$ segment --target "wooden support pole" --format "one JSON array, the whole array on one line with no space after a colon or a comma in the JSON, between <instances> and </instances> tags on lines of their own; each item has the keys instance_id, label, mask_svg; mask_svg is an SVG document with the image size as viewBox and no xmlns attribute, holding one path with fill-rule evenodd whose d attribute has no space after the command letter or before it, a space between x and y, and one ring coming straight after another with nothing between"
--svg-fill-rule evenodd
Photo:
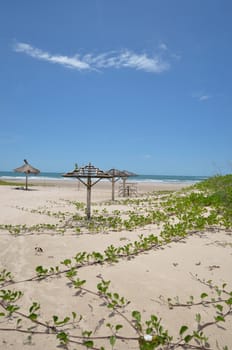
<instances>
[{"instance_id":1,"label":"wooden support pole","mask_svg":"<svg viewBox=\"0 0 232 350\"><path fill-rule=\"evenodd\" d=\"M126 177L123 177L123 197L126 197Z\"/></svg>"},{"instance_id":2,"label":"wooden support pole","mask_svg":"<svg viewBox=\"0 0 232 350\"><path fill-rule=\"evenodd\" d=\"M92 187L91 181L91 177L88 177L87 180L87 219L89 220L91 217L91 185Z\"/></svg>"},{"instance_id":3,"label":"wooden support pole","mask_svg":"<svg viewBox=\"0 0 232 350\"><path fill-rule=\"evenodd\" d=\"M115 199L115 179L113 176L112 181L112 201L116 200Z\"/></svg>"},{"instance_id":4,"label":"wooden support pole","mask_svg":"<svg viewBox=\"0 0 232 350\"><path fill-rule=\"evenodd\" d=\"M24 189L28 190L28 175L26 173L26 188Z\"/></svg>"}]
</instances>

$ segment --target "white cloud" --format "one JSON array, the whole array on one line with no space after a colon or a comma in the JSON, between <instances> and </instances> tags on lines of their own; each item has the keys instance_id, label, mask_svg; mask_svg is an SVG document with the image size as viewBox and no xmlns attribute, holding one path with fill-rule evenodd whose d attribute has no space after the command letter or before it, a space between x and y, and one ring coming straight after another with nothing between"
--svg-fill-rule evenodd
<instances>
[{"instance_id":1,"label":"white cloud","mask_svg":"<svg viewBox=\"0 0 232 350\"><path fill-rule=\"evenodd\" d=\"M205 101L211 98L211 96L209 95L201 95L199 98L200 101Z\"/></svg>"},{"instance_id":2,"label":"white cloud","mask_svg":"<svg viewBox=\"0 0 232 350\"><path fill-rule=\"evenodd\" d=\"M52 55L47 52L41 50L33 47L31 45L24 43L18 43L14 46L14 50L17 52L21 52L26 54L34 58L47 61L53 63L55 63L63 65L69 68L74 68L80 70L86 69L90 69L88 63L81 61L78 56L69 57L65 56L57 55Z\"/></svg>"},{"instance_id":3,"label":"white cloud","mask_svg":"<svg viewBox=\"0 0 232 350\"><path fill-rule=\"evenodd\" d=\"M197 100L203 102L208 100L212 98L212 95L206 94L205 92L201 91L202 92L197 92L192 94L192 97Z\"/></svg>"},{"instance_id":4,"label":"white cloud","mask_svg":"<svg viewBox=\"0 0 232 350\"><path fill-rule=\"evenodd\" d=\"M166 44L165 43L161 43L159 46L160 49L165 51L169 49L168 48Z\"/></svg>"},{"instance_id":5,"label":"white cloud","mask_svg":"<svg viewBox=\"0 0 232 350\"><path fill-rule=\"evenodd\" d=\"M53 63L62 65L65 67L75 69L80 71L89 70L89 71L110 68L118 69L123 68L129 68L137 70L141 70L152 73L162 73L170 68L170 64L162 59L158 56L153 56L149 57L146 53L138 54L134 52L127 49L117 52L113 51L100 54L94 55L90 53L83 55L77 54L73 56L53 55L45 51L43 51L28 44L24 43L17 43L13 47L14 51L26 54L36 59L42 60Z\"/></svg>"}]
</instances>

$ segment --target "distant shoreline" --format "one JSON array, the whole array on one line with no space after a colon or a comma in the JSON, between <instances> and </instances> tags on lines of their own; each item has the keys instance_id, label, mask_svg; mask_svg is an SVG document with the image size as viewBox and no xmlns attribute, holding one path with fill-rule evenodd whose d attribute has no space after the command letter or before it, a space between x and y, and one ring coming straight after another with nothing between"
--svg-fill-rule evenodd
<instances>
[{"instance_id":1,"label":"distant shoreline","mask_svg":"<svg viewBox=\"0 0 232 350\"><path fill-rule=\"evenodd\" d=\"M146 183L152 183L156 184L163 183L168 183L168 184L172 183L174 184L179 183L190 184L199 182L204 180L208 178L207 176L190 176L178 175L180 176L174 175L139 175L133 176L127 178L127 182ZM50 181L54 182L55 181L68 183L71 182L76 181L76 179L62 177L62 173L53 173L55 172L46 173L42 172L38 175L31 175L28 177L30 181L51 182ZM13 172L0 171L0 180L12 181L13 180L20 181L24 181L26 175ZM102 181L108 182L108 180L100 180Z\"/></svg>"},{"instance_id":2,"label":"distant shoreline","mask_svg":"<svg viewBox=\"0 0 232 350\"><path fill-rule=\"evenodd\" d=\"M189 186L194 185L195 182L167 182L143 181L130 181L129 177L126 182L126 185L134 184L137 188L138 195L144 193L156 191L173 191L180 190ZM60 189L71 188L79 190L85 189L85 186L81 182L74 178L72 179L67 179L63 178L59 179L48 179L42 178L28 177L28 184L29 188L35 186L38 188L51 187L55 187ZM97 190L101 190L109 192L113 191L112 190L112 183L108 180L102 180L92 187L93 191ZM23 177L17 177L9 179L1 179L4 181L8 181L16 186L20 184L20 186L24 187L25 180L25 176ZM122 186L122 181L120 180L115 183L115 192L118 192L120 184Z\"/></svg>"}]
</instances>

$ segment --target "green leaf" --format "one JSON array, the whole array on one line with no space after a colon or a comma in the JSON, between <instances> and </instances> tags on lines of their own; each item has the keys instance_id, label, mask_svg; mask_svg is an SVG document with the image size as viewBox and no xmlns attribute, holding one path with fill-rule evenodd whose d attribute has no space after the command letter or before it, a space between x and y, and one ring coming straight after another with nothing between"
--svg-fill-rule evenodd
<instances>
[{"instance_id":1,"label":"green leaf","mask_svg":"<svg viewBox=\"0 0 232 350\"><path fill-rule=\"evenodd\" d=\"M110 343L112 347L115 345L116 341L116 337L114 336L110 336L109 340L110 338Z\"/></svg>"},{"instance_id":2,"label":"green leaf","mask_svg":"<svg viewBox=\"0 0 232 350\"><path fill-rule=\"evenodd\" d=\"M188 336L185 336L184 340L187 344L188 343L191 341L192 337L191 335L186 335Z\"/></svg>"},{"instance_id":3,"label":"green leaf","mask_svg":"<svg viewBox=\"0 0 232 350\"><path fill-rule=\"evenodd\" d=\"M217 304L215 307L221 312L223 311L223 306L221 304Z\"/></svg>"},{"instance_id":4,"label":"green leaf","mask_svg":"<svg viewBox=\"0 0 232 350\"><path fill-rule=\"evenodd\" d=\"M141 320L141 313L138 311L134 310L132 313L132 317L136 319L137 322L140 322Z\"/></svg>"},{"instance_id":5,"label":"green leaf","mask_svg":"<svg viewBox=\"0 0 232 350\"><path fill-rule=\"evenodd\" d=\"M65 317L64 320L59 321L58 318L58 316L54 315L53 318L53 320L56 326L57 324L57 326L62 325L68 323L70 321L70 317Z\"/></svg>"},{"instance_id":6,"label":"green leaf","mask_svg":"<svg viewBox=\"0 0 232 350\"><path fill-rule=\"evenodd\" d=\"M158 321L158 317L155 315L151 315L151 319L153 322L157 322Z\"/></svg>"},{"instance_id":7,"label":"green leaf","mask_svg":"<svg viewBox=\"0 0 232 350\"><path fill-rule=\"evenodd\" d=\"M14 312L20 309L17 305L8 305L6 309L10 314L10 315Z\"/></svg>"},{"instance_id":8,"label":"green leaf","mask_svg":"<svg viewBox=\"0 0 232 350\"><path fill-rule=\"evenodd\" d=\"M68 334L64 332L61 332L57 334L57 338L59 339L61 344L67 344L69 340L68 338Z\"/></svg>"},{"instance_id":9,"label":"green leaf","mask_svg":"<svg viewBox=\"0 0 232 350\"><path fill-rule=\"evenodd\" d=\"M29 318L33 321L35 321L37 319L38 315L34 313L31 313L29 316Z\"/></svg>"},{"instance_id":10,"label":"green leaf","mask_svg":"<svg viewBox=\"0 0 232 350\"><path fill-rule=\"evenodd\" d=\"M68 323L70 321L70 317L65 317L63 321L64 324Z\"/></svg>"},{"instance_id":11,"label":"green leaf","mask_svg":"<svg viewBox=\"0 0 232 350\"><path fill-rule=\"evenodd\" d=\"M116 331L117 331L120 329L124 327L120 324L117 324L115 327Z\"/></svg>"},{"instance_id":12,"label":"green leaf","mask_svg":"<svg viewBox=\"0 0 232 350\"><path fill-rule=\"evenodd\" d=\"M110 303L106 306L109 308L114 308L115 305L112 303Z\"/></svg>"},{"instance_id":13,"label":"green leaf","mask_svg":"<svg viewBox=\"0 0 232 350\"><path fill-rule=\"evenodd\" d=\"M82 280L78 279L75 281L73 281L73 284L75 288L79 288L80 287L86 283L86 280Z\"/></svg>"},{"instance_id":14,"label":"green leaf","mask_svg":"<svg viewBox=\"0 0 232 350\"><path fill-rule=\"evenodd\" d=\"M195 317L197 323L200 323L201 319L201 316L198 312Z\"/></svg>"},{"instance_id":15,"label":"green leaf","mask_svg":"<svg viewBox=\"0 0 232 350\"><path fill-rule=\"evenodd\" d=\"M150 335L151 333L152 335L153 329L152 327L148 327L147 329L146 327L146 334Z\"/></svg>"},{"instance_id":16,"label":"green leaf","mask_svg":"<svg viewBox=\"0 0 232 350\"><path fill-rule=\"evenodd\" d=\"M88 331L86 330L82 332L82 336L85 337L90 337L92 333L92 331Z\"/></svg>"},{"instance_id":17,"label":"green leaf","mask_svg":"<svg viewBox=\"0 0 232 350\"><path fill-rule=\"evenodd\" d=\"M208 294L206 293L202 293L200 297L201 297L201 299L208 297Z\"/></svg>"},{"instance_id":18,"label":"green leaf","mask_svg":"<svg viewBox=\"0 0 232 350\"><path fill-rule=\"evenodd\" d=\"M60 262L66 266L71 265L71 260L70 259L66 259L62 262Z\"/></svg>"},{"instance_id":19,"label":"green leaf","mask_svg":"<svg viewBox=\"0 0 232 350\"><path fill-rule=\"evenodd\" d=\"M17 319L17 326L15 327L20 328L21 327L20 324L22 321L22 319Z\"/></svg>"},{"instance_id":20,"label":"green leaf","mask_svg":"<svg viewBox=\"0 0 232 350\"><path fill-rule=\"evenodd\" d=\"M226 300L226 304L231 305L232 305L232 298L228 298L230 299Z\"/></svg>"},{"instance_id":21,"label":"green leaf","mask_svg":"<svg viewBox=\"0 0 232 350\"><path fill-rule=\"evenodd\" d=\"M77 275L77 271L73 268L71 268L70 271L67 272L66 275L67 278L71 278L76 276Z\"/></svg>"},{"instance_id":22,"label":"green leaf","mask_svg":"<svg viewBox=\"0 0 232 350\"><path fill-rule=\"evenodd\" d=\"M155 350L153 349L157 348L158 345L160 345L158 341L158 343L151 341L153 342L147 342L145 339L141 338L139 340L139 349L142 350Z\"/></svg>"},{"instance_id":23,"label":"green leaf","mask_svg":"<svg viewBox=\"0 0 232 350\"><path fill-rule=\"evenodd\" d=\"M87 340L82 343L88 348L92 348L94 346L94 342L91 340Z\"/></svg>"},{"instance_id":24,"label":"green leaf","mask_svg":"<svg viewBox=\"0 0 232 350\"><path fill-rule=\"evenodd\" d=\"M181 335L185 332L187 332L185 331L189 328L187 326L183 325L180 329L179 334Z\"/></svg>"},{"instance_id":25,"label":"green leaf","mask_svg":"<svg viewBox=\"0 0 232 350\"><path fill-rule=\"evenodd\" d=\"M219 315L220 316L216 316L215 319L216 322L225 322L225 318L224 317Z\"/></svg>"},{"instance_id":26,"label":"green leaf","mask_svg":"<svg viewBox=\"0 0 232 350\"><path fill-rule=\"evenodd\" d=\"M40 305L36 302L33 302L32 306L30 307L29 312L32 313L34 311L36 311L40 309Z\"/></svg>"},{"instance_id":27,"label":"green leaf","mask_svg":"<svg viewBox=\"0 0 232 350\"><path fill-rule=\"evenodd\" d=\"M48 271L48 269L44 269L43 266L37 266L36 269L37 274L39 275L43 275L47 273Z\"/></svg>"},{"instance_id":28,"label":"green leaf","mask_svg":"<svg viewBox=\"0 0 232 350\"><path fill-rule=\"evenodd\" d=\"M53 318L54 323L56 323L58 320L58 316L54 315Z\"/></svg>"}]
</instances>

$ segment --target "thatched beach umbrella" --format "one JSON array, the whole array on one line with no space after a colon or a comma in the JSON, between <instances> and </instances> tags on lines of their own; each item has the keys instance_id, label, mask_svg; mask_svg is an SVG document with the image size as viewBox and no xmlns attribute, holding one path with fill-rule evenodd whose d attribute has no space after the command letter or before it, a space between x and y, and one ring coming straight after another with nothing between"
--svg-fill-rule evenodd
<instances>
[{"instance_id":1,"label":"thatched beach umbrella","mask_svg":"<svg viewBox=\"0 0 232 350\"><path fill-rule=\"evenodd\" d=\"M136 176L138 175L134 173L127 170L123 170L122 172L124 173L126 177L132 176Z\"/></svg>"},{"instance_id":2,"label":"thatched beach umbrella","mask_svg":"<svg viewBox=\"0 0 232 350\"><path fill-rule=\"evenodd\" d=\"M26 175L26 184L25 189L28 190L28 175L32 174L35 175L40 173L40 170L37 169L32 166L28 163L26 159L24 159L24 163L26 163L20 167L19 167L13 170L16 172L23 173Z\"/></svg>"},{"instance_id":3,"label":"thatched beach umbrella","mask_svg":"<svg viewBox=\"0 0 232 350\"><path fill-rule=\"evenodd\" d=\"M127 170L124 170L122 171L123 175L121 176L123 183L123 197L125 197L127 193L126 186L126 181L128 177L136 176L138 175L134 173Z\"/></svg>"},{"instance_id":4,"label":"thatched beach umbrella","mask_svg":"<svg viewBox=\"0 0 232 350\"><path fill-rule=\"evenodd\" d=\"M63 175L61 176L66 177L77 178L80 182L86 186L87 190L87 219L90 219L91 215L91 188L102 179L104 178L108 178L108 179L112 177L113 176L95 167L89 163L89 164L83 167L79 168L76 166L74 170ZM94 179L93 183L92 179Z\"/></svg>"},{"instance_id":5,"label":"thatched beach umbrella","mask_svg":"<svg viewBox=\"0 0 232 350\"><path fill-rule=\"evenodd\" d=\"M112 182L112 201L114 201L115 197L115 182L116 182L121 178L126 179L128 175L127 174L126 172L116 169L113 168L113 169L108 170L107 173L111 175L112 175L112 179L109 180ZM125 183L124 186L125 188Z\"/></svg>"}]
</instances>

